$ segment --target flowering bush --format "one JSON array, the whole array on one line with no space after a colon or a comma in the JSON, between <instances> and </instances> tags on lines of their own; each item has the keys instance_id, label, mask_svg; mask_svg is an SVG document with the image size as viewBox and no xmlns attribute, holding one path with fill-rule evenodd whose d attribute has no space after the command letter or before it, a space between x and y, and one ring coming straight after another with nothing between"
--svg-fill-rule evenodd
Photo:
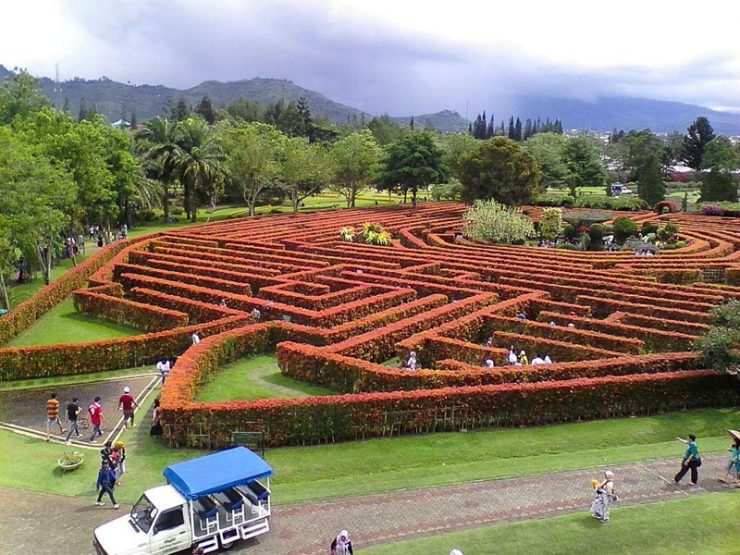
<instances>
[{"instance_id":1,"label":"flowering bush","mask_svg":"<svg viewBox=\"0 0 740 555\"><path fill-rule=\"evenodd\" d=\"M365 222L362 226L361 236L364 242L368 244L381 245L389 245L391 242L391 234L381 225L377 223Z\"/></svg>"},{"instance_id":2,"label":"flowering bush","mask_svg":"<svg viewBox=\"0 0 740 555\"><path fill-rule=\"evenodd\" d=\"M520 214L515 208L507 207L493 200L485 201L477 200L464 216L464 232L465 236L476 241L499 244L521 244L528 238L535 236L535 232L531 219Z\"/></svg>"},{"instance_id":3,"label":"flowering bush","mask_svg":"<svg viewBox=\"0 0 740 555\"><path fill-rule=\"evenodd\" d=\"M561 208L545 208L543 212L540 222L539 232L543 239L552 240L559 236L561 232L563 223L563 212Z\"/></svg>"}]
</instances>

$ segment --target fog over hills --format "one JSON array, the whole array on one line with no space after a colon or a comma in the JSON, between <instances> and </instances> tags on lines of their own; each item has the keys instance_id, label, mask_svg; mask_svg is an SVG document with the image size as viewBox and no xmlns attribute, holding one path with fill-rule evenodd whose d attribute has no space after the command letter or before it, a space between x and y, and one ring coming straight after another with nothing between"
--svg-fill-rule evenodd
<instances>
[{"instance_id":1,"label":"fog over hills","mask_svg":"<svg viewBox=\"0 0 740 555\"><path fill-rule=\"evenodd\" d=\"M289 103L305 96L313 113L336 123L361 122L381 114L369 114L336 101L319 92L307 89L285 79L257 78L229 82L207 81L188 89L179 89L158 85L134 85L118 82L105 78L90 80L77 78L62 82L62 93L56 93L53 79L42 77L39 81L42 92L59 108L66 106L71 114L77 115L83 100L88 107L93 105L112 122L120 118L129 119L134 112L138 121L142 122L165 112L169 104L184 96L193 106L205 95L209 96L215 105L224 106L241 97L265 106L282 99ZM471 110L470 117L485 109L489 116L493 115L497 124L513 115L522 119L561 119L564 129L582 129L594 131L608 131L614 128L627 130L649 128L656 132L683 131L697 116L706 116L719 134L740 135L740 114L713 110L696 105L639 98L604 96L591 101L522 94L507 102L512 113L499 113L494 99L490 105ZM469 121L454 110L443 109L435 113L391 117L399 123L408 124L413 116L417 130L429 126L443 132L459 132L468 130ZM0 81L11 72L0 64Z\"/></svg>"}]
</instances>

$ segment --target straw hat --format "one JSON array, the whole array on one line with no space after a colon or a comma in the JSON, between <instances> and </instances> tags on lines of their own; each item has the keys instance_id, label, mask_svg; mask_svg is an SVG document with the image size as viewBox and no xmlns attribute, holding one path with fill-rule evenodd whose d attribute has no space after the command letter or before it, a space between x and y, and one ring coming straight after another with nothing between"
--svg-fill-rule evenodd
<instances>
[{"instance_id":1,"label":"straw hat","mask_svg":"<svg viewBox=\"0 0 740 555\"><path fill-rule=\"evenodd\" d=\"M728 431L727 429L728 434L731 435L734 439L739 440L740 440L740 432L736 430L729 429Z\"/></svg>"},{"instance_id":2,"label":"straw hat","mask_svg":"<svg viewBox=\"0 0 740 555\"><path fill-rule=\"evenodd\" d=\"M605 478L610 480L614 478L615 474L611 471L605 471Z\"/></svg>"}]
</instances>

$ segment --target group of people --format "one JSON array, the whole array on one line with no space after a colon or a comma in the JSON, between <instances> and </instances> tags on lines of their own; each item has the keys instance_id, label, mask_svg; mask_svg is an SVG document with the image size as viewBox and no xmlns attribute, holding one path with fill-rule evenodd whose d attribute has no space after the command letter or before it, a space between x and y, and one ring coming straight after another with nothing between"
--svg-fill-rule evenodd
<instances>
[{"instance_id":1,"label":"group of people","mask_svg":"<svg viewBox=\"0 0 740 555\"><path fill-rule=\"evenodd\" d=\"M516 350L513 345L511 345L507 357L507 362L509 365L520 366L525 366L529 365L534 366L545 364L552 364L553 362L550 356L546 354L542 357L538 354L535 355L530 362L526 351L520 350L517 356Z\"/></svg>"},{"instance_id":2,"label":"group of people","mask_svg":"<svg viewBox=\"0 0 740 555\"><path fill-rule=\"evenodd\" d=\"M66 433L65 440L67 444L71 443L73 434L77 439L82 435L80 431L81 419L85 417L78 397L73 397L66 407L66 414L68 429L64 429L60 415L60 404L56 392L52 392L46 402L46 441L50 440L52 426L58 426L61 435ZM102 435L102 425L104 420L101 396L96 396L92 402L87 406L86 413L92 431L88 441L93 442ZM134 426L134 411L138 404L131 392L130 387L125 386L122 394L119 398L118 407L123 413L123 423L125 427Z\"/></svg>"},{"instance_id":3,"label":"group of people","mask_svg":"<svg viewBox=\"0 0 740 555\"><path fill-rule=\"evenodd\" d=\"M124 441L119 440L114 443L110 441L106 442L103 448L100 452L101 456L101 463L96 484L96 490L98 494L96 502L96 506L104 506L102 499L104 494L108 494L114 509L118 509L119 505L115 499L114 492L115 485L122 483L122 477L126 470L126 451Z\"/></svg>"},{"instance_id":4,"label":"group of people","mask_svg":"<svg viewBox=\"0 0 740 555\"><path fill-rule=\"evenodd\" d=\"M611 471L605 471L603 481L593 479L591 483L595 496L591 506L591 515L602 522L607 522L609 518L609 508L610 502L619 500L614 482L615 474ZM686 448L682 458L680 468L672 480L677 486L686 474L690 474L690 486L697 486L699 479L699 468L703 464L698 448L695 434L689 434L686 439L679 437L675 439L685 444ZM732 440L729 450L729 459L725 475L720 481L725 482L734 482L740 485L740 432L733 430L728 430Z\"/></svg>"}]
</instances>

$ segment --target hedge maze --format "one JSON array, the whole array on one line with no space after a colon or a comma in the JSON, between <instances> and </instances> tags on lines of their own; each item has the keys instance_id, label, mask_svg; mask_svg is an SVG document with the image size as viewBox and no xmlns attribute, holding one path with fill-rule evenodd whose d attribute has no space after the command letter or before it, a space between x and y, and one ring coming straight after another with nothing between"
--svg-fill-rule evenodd
<instances>
[{"instance_id":1,"label":"hedge maze","mask_svg":"<svg viewBox=\"0 0 740 555\"><path fill-rule=\"evenodd\" d=\"M321 443L387 435L569 421L733 403L738 381L703 368L691 342L708 328L708 309L730 298L740 298L740 221L704 216L637 214L635 221L677 222L689 246L647 258L628 252L585 252L517 246L483 246L464 241L460 235L464 205L437 202L415 208L382 208L237 220L152 236L107 250L57 288L73 290L86 278L90 286L73 292L77 310L132 325L145 332L141 336L87 344L0 350L1 379L77 373L149 364L164 357L179 357L161 395L166 442L174 446L225 446L234 431L262 431L266 445ZM233 360L261 352L276 352L281 370L287 376L343 393L335 396L214 403L195 402L195 394L209 376ZM379 222L394 235L390 247L340 241L339 229L366 221ZM549 355L553 364L515 366L506 362L510 345L532 357ZM413 371L399 367L415 351L419 366ZM15 334L25 323L15 318L16 331L0 328L0 338ZM195 330L204 338L198 345L190 344Z\"/></svg>"}]
</instances>

